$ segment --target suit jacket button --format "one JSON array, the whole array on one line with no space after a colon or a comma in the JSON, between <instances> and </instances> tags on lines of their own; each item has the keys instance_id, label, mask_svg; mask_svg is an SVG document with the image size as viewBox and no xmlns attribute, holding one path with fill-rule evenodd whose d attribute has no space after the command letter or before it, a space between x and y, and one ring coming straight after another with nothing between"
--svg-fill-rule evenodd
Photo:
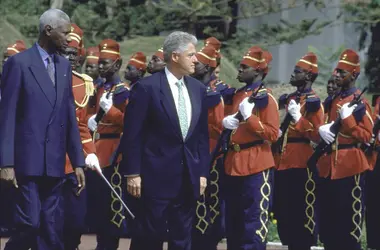
<instances>
[{"instance_id":1,"label":"suit jacket button","mask_svg":"<svg viewBox=\"0 0 380 250\"><path fill-rule=\"evenodd\" d=\"M50 142L49 141L49 139L46 139L46 143Z\"/></svg>"},{"instance_id":2,"label":"suit jacket button","mask_svg":"<svg viewBox=\"0 0 380 250\"><path fill-rule=\"evenodd\" d=\"M63 125L65 124L61 124L61 127L65 126Z\"/></svg>"}]
</instances>

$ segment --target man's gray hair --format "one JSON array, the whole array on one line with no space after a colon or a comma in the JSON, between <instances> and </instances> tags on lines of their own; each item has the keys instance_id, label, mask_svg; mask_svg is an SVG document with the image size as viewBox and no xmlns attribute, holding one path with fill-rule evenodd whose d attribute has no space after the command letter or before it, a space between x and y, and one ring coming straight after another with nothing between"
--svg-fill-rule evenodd
<instances>
[{"instance_id":1,"label":"man's gray hair","mask_svg":"<svg viewBox=\"0 0 380 250\"><path fill-rule=\"evenodd\" d=\"M164 61L168 63L169 62L171 61L171 57L173 52L183 53L186 49L187 50L189 43L191 43L195 46L197 43L197 39L195 36L185 32L179 31L174 31L166 37L163 47Z\"/></svg>"},{"instance_id":2,"label":"man's gray hair","mask_svg":"<svg viewBox=\"0 0 380 250\"><path fill-rule=\"evenodd\" d=\"M39 23L39 30L40 34L42 33L46 25L49 25L54 29L58 27L64 23L71 23L70 20L69 16L64 12L62 10L56 9L50 9L46 11L40 16Z\"/></svg>"}]
</instances>

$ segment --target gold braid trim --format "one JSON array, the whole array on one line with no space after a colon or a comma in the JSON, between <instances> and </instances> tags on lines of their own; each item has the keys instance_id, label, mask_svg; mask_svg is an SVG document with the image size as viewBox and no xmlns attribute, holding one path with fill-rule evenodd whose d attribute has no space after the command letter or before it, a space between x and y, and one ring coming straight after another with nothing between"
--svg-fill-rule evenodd
<instances>
[{"instance_id":1,"label":"gold braid trim","mask_svg":"<svg viewBox=\"0 0 380 250\"><path fill-rule=\"evenodd\" d=\"M270 202L269 198L271 193L271 187L268 181L270 173L270 169L269 169L262 172L264 182L260 189L260 192L262 196L262 198L260 202L260 210L261 208L260 218L261 228L257 230L256 229L256 234L260 236L262 242L265 242L268 233L267 222L268 224L269 215L268 211L269 207L269 202ZM268 202L266 206L265 207L264 202ZM267 189L267 193L265 193L265 189Z\"/></svg>"},{"instance_id":2,"label":"gold braid trim","mask_svg":"<svg viewBox=\"0 0 380 250\"><path fill-rule=\"evenodd\" d=\"M316 199L315 193L316 185L315 181L313 179L313 173L308 169L310 168L306 168L308 177L307 181L305 183L305 192L306 190L305 202L306 204L305 213L307 220L306 224L303 226L306 228L310 231L311 234L315 233L314 232L315 226L316 224L314 218L315 213L314 208L314 206Z\"/></svg>"},{"instance_id":3,"label":"gold braid trim","mask_svg":"<svg viewBox=\"0 0 380 250\"><path fill-rule=\"evenodd\" d=\"M203 235L207 229L209 224L206 219L207 212L207 208L205 202L205 194L203 194L197 202L196 214L198 222L197 221L196 229L198 229ZM203 214L201 214L201 210L203 209Z\"/></svg>"},{"instance_id":4,"label":"gold braid trim","mask_svg":"<svg viewBox=\"0 0 380 250\"><path fill-rule=\"evenodd\" d=\"M218 208L219 202L219 173L217 169L216 168L217 164L217 160L216 159L215 164L214 163L210 174L211 177L214 173L215 178L214 179L210 179L210 186L214 186L215 188L215 192L211 193L210 192L211 201L215 201L214 203L209 205L210 211L210 216L211 224L213 224L220 213L217 208Z\"/></svg>"},{"instance_id":5,"label":"gold braid trim","mask_svg":"<svg viewBox=\"0 0 380 250\"><path fill-rule=\"evenodd\" d=\"M362 235L361 221L362 223L362 204L361 200L362 194L362 190L360 186L360 174L354 176L355 184L353 188L351 193L354 200L352 204L353 215L352 218L352 222L354 226L354 230L350 233L359 243ZM357 196L356 197L355 191L359 191L359 195ZM356 204L358 204L360 208L356 209L356 208Z\"/></svg>"},{"instance_id":6,"label":"gold braid trim","mask_svg":"<svg viewBox=\"0 0 380 250\"><path fill-rule=\"evenodd\" d=\"M114 215L111 220L111 222L117 226L119 229L125 218L123 214L123 207L121 203L114 193L111 190L111 199L112 197L111 205L111 209L114 214ZM119 163L118 165L114 167L114 172L111 177L111 184L112 186L118 194L122 197L122 190L121 186L122 184L122 178L118 170L119 168ZM117 183L116 180L120 180Z\"/></svg>"}]
</instances>

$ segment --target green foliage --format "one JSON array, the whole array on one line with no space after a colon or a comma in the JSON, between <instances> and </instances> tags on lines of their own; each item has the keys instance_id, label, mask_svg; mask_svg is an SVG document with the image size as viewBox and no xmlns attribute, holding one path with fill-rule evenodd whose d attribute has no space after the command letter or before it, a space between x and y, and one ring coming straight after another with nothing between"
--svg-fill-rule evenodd
<instances>
[{"instance_id":1,"label":"green foliage","mask_svg":"<svg viewBox=\"0 0 380 250\"><path fill-rule=\"evenodd\" d=\"M315 82L316 84L327 85L327 83L332 74L334 68L338 58L345 48L342 44L338 49L334 50L335 49L329 48L317 49L316 47L312 46L308 46L308 51L311 52L315 53L318 59L318 63L319 73L317 78Z\"/></svg>"}]
</instances>

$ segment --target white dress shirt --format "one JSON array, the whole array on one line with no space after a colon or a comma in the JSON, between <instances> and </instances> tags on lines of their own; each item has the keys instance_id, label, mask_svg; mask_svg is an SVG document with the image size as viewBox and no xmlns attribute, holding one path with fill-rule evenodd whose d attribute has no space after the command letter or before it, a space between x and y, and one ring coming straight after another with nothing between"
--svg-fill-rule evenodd
<instances>
[{"instance_id":1,"label":"white dress shirt","mask_svg":"<svg viewBox=\"0 0 380 250\"><path fill-rule=\"evenodd\" d=\"M165 67L165 73L171 90L174 100L177 112L177 117L178 115L178 88L176 84L179 80L180 81L184 84L183 85L182 89L185 101L186 111L187 115L188 127L190 127L192 114L192 110L191 103L188 91L184 81L184 76L180 79L178 79L169 71L167 67Z\"/></svg>"}]
</instances>

